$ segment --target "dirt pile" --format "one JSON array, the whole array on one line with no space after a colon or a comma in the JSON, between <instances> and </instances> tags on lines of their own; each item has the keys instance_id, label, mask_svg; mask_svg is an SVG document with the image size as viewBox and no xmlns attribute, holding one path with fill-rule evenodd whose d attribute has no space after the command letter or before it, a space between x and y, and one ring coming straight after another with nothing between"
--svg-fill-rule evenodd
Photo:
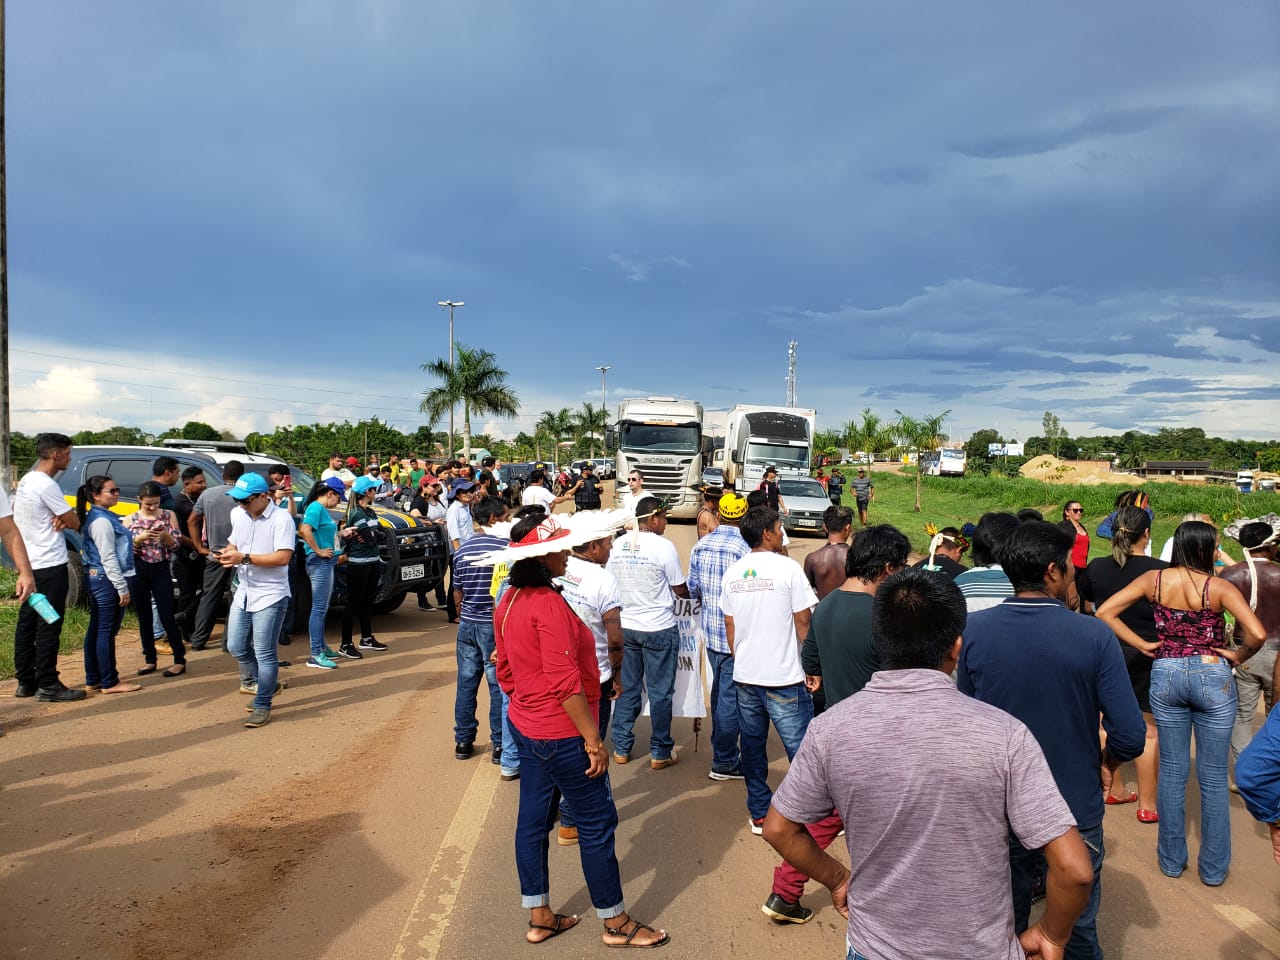
<instances>
[{"instance_id":1,"label":"dirt pile","mask_svg":"<svg viewBox=\"0 0 1280 960\"><path fill-rule=\"evenodd\" d=\"M1111 470L1107 461L1065 461L1048 454L1035 457L1024 464L1019 471L1022 476L1051 483L1066 483L1090 486L1107 483L1142 484L1145 480L1131 474Z\"/></svg>"}]
</instances>

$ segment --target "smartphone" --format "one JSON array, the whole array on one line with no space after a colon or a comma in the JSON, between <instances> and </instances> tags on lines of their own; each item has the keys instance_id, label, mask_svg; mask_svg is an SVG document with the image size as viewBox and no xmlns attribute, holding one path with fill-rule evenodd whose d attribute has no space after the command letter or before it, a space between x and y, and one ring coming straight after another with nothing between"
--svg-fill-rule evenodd
<instances>
[{"instance_id":1,"label":"smartphone","mask_svg":"<svg viewBox=\"0 0 1280 960\"><path fill-rule=\"evenodd\" d=\"M290 493L292 490L292 483L291 474L286 474L284 477L281 485L283 490Z\"/></svg>"}]
</instances>

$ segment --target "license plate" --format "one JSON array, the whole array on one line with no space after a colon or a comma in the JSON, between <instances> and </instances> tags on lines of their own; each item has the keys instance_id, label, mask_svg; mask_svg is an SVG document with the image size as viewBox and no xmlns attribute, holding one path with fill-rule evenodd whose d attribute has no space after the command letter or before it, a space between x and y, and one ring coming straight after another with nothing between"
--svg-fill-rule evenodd
<instances>
[{"instance_id":1,"label":"license plate","mask_svg":"<svg viewBox=\"0 0 1280 960\"><path fill-rule=\"evenodd\" d=\"M801 519L798 522L798 526L805 527L816 527L820 524L817 520Z\"/></svg>"},{"instance_id":2,"label":"license plate","mask_svg":"<svg viewBox=\"0 0 1280 960\"><path fill-rule=\"evenodd\" d=\"M415 564L401 567L401 581L408 581L422 579L425 575L425 564Z\"/></svg>"}]
</instances>

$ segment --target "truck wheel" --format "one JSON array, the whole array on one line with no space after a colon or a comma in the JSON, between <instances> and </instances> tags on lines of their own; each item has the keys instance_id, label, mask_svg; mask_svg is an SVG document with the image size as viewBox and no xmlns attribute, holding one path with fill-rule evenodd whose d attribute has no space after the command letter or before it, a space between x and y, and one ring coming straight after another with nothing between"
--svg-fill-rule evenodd
<instances>
[{"instance_id":1,"label":"truck wheel","mask_svg":"<svg viewBox=\"0 0 1280 960\"><path fill-rule=\"evenodd\" d=\"M89 599L81 557L78 552L69 550L67 562L68 582L68 589L66 601L66 608L84 608L88 606Z\"/></svg>"},{"instance_id":2,"label":"truck wheel","mask_svg":"<svg viewBox=\"0 0 1280 960\"><path fill-rule=\"evenodd\" d=\"M374 604L372 609L374 613L380 615L390 613L396 610L402 605L407 594L405 593L400 593L394 595Z\"/></svg>"},{"instance_id":3,"label":"truck wheel","mask_svg":"<svg viewBox=\"0 0 1280 960\"><path fill-rule=\"evenodd\" d=\"M312 596L310 581L304 570L299 570L299 565L295 563L290 569L294 603L292 633L308 635Z\"/></svg>"}]
</instances>

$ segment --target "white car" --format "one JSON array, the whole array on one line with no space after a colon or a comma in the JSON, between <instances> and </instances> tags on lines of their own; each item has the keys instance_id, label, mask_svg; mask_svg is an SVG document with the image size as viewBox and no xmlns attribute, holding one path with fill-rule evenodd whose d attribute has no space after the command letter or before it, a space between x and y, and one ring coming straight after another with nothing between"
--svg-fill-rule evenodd
<instances>
[{"instance_id":1,"label":"white car","mask_svg":"<svg viewBox=\"0 0 1280 960\"><path fill-rule=\"evenodd\" d=\"M784 478L779 480L780 495L789 512L782 515L783 528L790 534L807 533L823 534L823 515L826 509L832 505L826 489L817 480L809 478Z\"/></svg>"},{"instance_id":2,"label":"white car","mask_svg":"<svg viewBox=\"0 0 1280 960\"><path fill-rule=\"evenodd\" d=\"M592 461L595 465L597 477L602 480L612 479L615 475L615 464L613 460L608 458L594 458Z\"/></svg>"}]
</instances>

